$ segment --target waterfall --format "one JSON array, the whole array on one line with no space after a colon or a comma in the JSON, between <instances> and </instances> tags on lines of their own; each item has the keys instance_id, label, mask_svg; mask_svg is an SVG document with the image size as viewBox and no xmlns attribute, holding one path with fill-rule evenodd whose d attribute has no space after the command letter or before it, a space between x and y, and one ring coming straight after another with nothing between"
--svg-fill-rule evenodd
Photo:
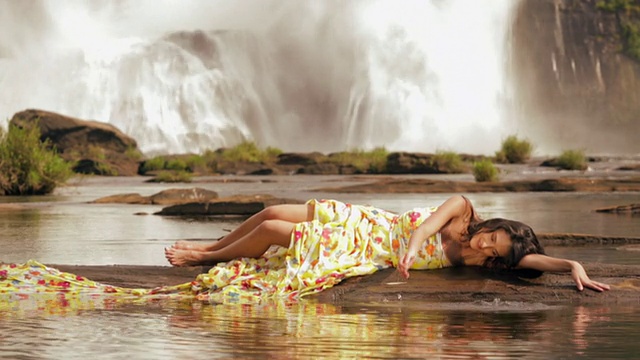
<instances>
[{"instance_id":1,"label":"waterfall","mask_svg":"<svg viewBox=\"0 0 640 360\"><path fill-rule=\"evenodd\" d=\"M323 1L277 0L210 1L206 0L159 1L155 0L88 1L70 0L62 2L37 0L0 2L0 113L6 120L18 111L34 107L75 117L109 122L134 138L146 154L197 152L236 144L247 139L261 146L273 146L288 151L335 151L383 147L395 151L435 152L439 150L492 154L505 136L515 131L505 118L511 91L506 75L508 35L515 0L441 0L403 1L387 0Z\"/></svg>"}]
</instances>

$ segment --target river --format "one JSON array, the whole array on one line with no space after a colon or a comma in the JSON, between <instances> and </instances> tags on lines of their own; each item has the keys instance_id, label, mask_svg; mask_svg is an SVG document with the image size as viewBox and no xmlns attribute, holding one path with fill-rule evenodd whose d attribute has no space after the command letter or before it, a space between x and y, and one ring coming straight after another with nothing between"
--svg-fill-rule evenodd
<instances>
[{"instance_id":1,"label":"river","mask_svg":"<svg viewBox=\"0 0 640 360\"><path fill-rule=\"evenodd\" d=\"M269 303L254 305L214 305L200 302L150 301L137 302L86 298L72 301L50 298L15 302L0 312L0 355L4 358L37 359L50 358L134 358L138 359L213 358L486 358L631 358L640 351L638 344L627 340L640 335L639 316L633 305L623 304L596 305L517 303L503 301L479 302L463 299L456 303L369 303L340 305L317 303L312 297L295 304ZM122 178L85 177L77 179L48 197L0 197L5 206L0 213L2 262L23 262L32 258L45 263L88 265L111 264L166 265L161 249L182 238L214 238L234 227L240 220L190 219L157 216L158 206L88 203L98 197L124 193L151 195L167 188L201 187L217 191L222 196L237 194L264 193L303 200L311 197L332 198L358 203L366 203L397 211L427 205L437 205L451 194L336 194L316 192L316 188L361 182L365 178L332 176L205 177L192 184L150 184L140 177ZM538 232L569 232L615 236L637 236L640 232L640 222L634 217L595 213L595 208L640 202L640 193L482 193L468 195L482 217L502 216L530 223ZM548 252L584 261L640 265L633 251L618 251L611 247L552 248Z\"/></svg>"}]
</instances>

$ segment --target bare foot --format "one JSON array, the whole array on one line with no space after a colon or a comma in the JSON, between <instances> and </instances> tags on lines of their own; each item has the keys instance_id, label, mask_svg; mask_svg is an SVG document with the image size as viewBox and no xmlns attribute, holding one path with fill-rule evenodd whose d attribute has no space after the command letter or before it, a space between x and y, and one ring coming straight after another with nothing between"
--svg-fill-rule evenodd
<instances>
[{"instance_id":1,"label":"bare foot","mask_svg":"<svg viewBox=\"0 0 640 360\"><path fill-rule=\"evenodd\" d=\"M176 267L200 265L203 263L203 252L199 251L190 250L186 250L171 248L165 248L165 256L170 264Z\"/></svg>"},{"instance_id":2,"label":"bare foot","mask_svg":"<svg viewBox=\"0 0 640 360\"><path fill-rule=\"evenodd\" d=\"M186 250L205 251L209 251L213 250L212 246L216 244L219 239L212 242L189 241L185 240L179 240L170 247L177 250Z\"/></svg>"}]
</instances>

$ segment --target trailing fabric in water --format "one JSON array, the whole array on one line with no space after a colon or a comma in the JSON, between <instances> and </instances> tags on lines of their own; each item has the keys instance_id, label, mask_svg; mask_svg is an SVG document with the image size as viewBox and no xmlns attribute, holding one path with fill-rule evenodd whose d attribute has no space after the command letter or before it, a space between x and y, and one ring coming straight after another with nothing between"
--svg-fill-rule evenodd
<instances>
[{"instance_id":1,"label":"trailing fabric in water","mask_svg":"<svg viewBox=\"0 0 640 360\"><path fill-rule=\"evenodd\" d=\"M301 297L322 291L339 283L346 278L370 274L382 269L397 266L400 255L404 253L412 233L437 208L417 208L400 215L370 206L353 205L331 200L310 200L314 205L315 212L313 220L296 224L288 248L273 246L260 258L242 258L218 264L189 283L148 289L125 288L99 283L75 274L65 273L32 260L24 264L5 264L0 266L0 299L17 300L53 294L67 298L111 296L122 298L176 298L180 299L195 298L216 303L254 303L269 299L296 301ZM417 254L412 269L435 269L451 266L445 255L440 235L435 234L427 240Z\"/></svg>"}]
</instances>

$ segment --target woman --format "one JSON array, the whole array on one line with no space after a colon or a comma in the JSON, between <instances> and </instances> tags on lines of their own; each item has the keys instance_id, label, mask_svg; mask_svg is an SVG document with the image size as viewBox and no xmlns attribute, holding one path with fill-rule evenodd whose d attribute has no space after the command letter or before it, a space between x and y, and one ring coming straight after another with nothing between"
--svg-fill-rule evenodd
<instances>
[{"instance_id":1,"label":"woman","mask_svg":"<svg viewBox=\"0 0 640 360\"><path fill-rule=\"evenodd\" d=\"M206 244L180 241L165 250L166 259L175 266L203 265L231 261L213 268L199 279L202 284L215 292L261 296L265 293L298 296L320 291L337 283L346 277L369 274L383 268L394 266L405 278L409 278L409 269L432 269L453 266L481 266L503 269L531 269L537 271L570 272L579 290L588 287L598 291L609 290L608 285L591 280L578 262L546 256L534 233L530 227L520 222L502 219L480 220L468 198L454 195L437 208L415 209L400 215L372 207L347 204L331 200L311 200L304 205L280 205L269 207L248 219L232 232L218 241Z\"/></svg>"}]
</instances>

